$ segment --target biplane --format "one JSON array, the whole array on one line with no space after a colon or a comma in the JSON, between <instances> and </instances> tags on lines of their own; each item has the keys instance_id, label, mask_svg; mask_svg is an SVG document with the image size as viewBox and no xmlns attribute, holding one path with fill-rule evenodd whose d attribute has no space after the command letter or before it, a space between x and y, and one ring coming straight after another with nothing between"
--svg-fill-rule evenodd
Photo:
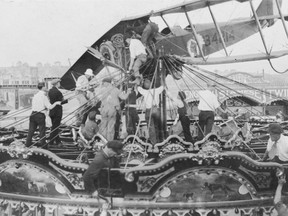
<instances>
[{"instance_id":1,"label":"biplane","mask_svg":"<svg viewBox=\"0 0 288 216\"><path fill-rule=\"evenodd\" d=\"M184 61L188 61L192 64L210 64L231 63L245 61L254 61L264 59L270 59L283 56L287 54L285 50L273 53L268 50L266 54L262 54L235 56L231 56L226 48L252 35L260 32L263 37L262 29L273 25L279 19L284 22L285 18L288 16L279 11L282 1L277 1L263 0L256 10L251 2L252 17L247 18L230 20L229 22L218 23L212 9L220 3L230 2L228 1L213 1L203 2L195 0L179 4L163 10L155 11L139 16L123 19L106 33L91 46L91 48L97 48L102 55L107 59L126 70L128 58L125 48L124 36L128 28L134 27L136 29L156 18L163 20L166 26L161 30L159 35L155 39L155 44L156 50L163 49L163 53L167 55L174 55ZM84 73L87 67L92 68L96 75L104 66L98 56L92 56L88 49L72 66L63 77L61 85L66 89L71 89L75 86L73 84L79 75ZM194 23L190 18L190 12L209 7L210 15L214 22L201 24ZM187 25L184 28L178 25L174 26L169 26L164 16L168 16L175 13L185 15ZM220 50L225 50L225 57L221 58L212 58L209 55ZM250 1L237 1L243 4Z\"/></svg>"},{"instance_id":2,"label":"biplane","mask_svg":"<svg viewBox=\"0 0 288 216\"><path fill-rule=\"evenodd\" d=\"M253 132L247 122L240 125L233 119L219 123L214 131L195 143L188 142L178 135L163 136L163 142L153 144L135 134L123 138L123 152L120 157L121 167L117 169L103 169L98 182L99 196L95 198L85 192L83 181L83 175L96 151L100 151L108 140L100 134L94 137L93 142L77 142L77 136L81 138L81 134L74 133L67 127L62 131L61 138L67 141L64 148L47 150L37 147L37 137L35 137L35 145L28 148L24 145L25 133L12 130L13 139L1 141L0 150L0 212L7 216L19 214L72 216L97 215L139 215L143 216L154 215L168 216L217 215L247 215L256 214L269 215L274 211L273 198L279 179L285 178L288 165L271 162L261 162L261 158L267 141L267 124L256 131L265 135L265 141L260 143L254 142ZM130 18L123 19L93 44L86 51L72 66L62 78L61 85L67 90L74 90L76 79L90 67L96 76L92 83L97 88L102 78L113 76L116 84L124 89L130 74L126 73L130 57L124 38L127 28L136 27L140 24L146 24L158 16L166 24L165 15L184 14L187 25L182 28L167 25L155 38L152 47L157 51L139 71L145 79L150 79L154 86L166 85L170 76L175 82L184 81L179 87L186 92L196 92L204 86L206 82L214 81L220 93L225 88L224 81L243 88L256 90L265 95L265 91L200 68L197 64L203 64L244 61L276 58L287 54L286 50L271 53L268 49L265 54L243 57L239 60L228 54L227 47L254 34L259 33L265 46L262 29L271 27L278 19L282 21L286 34L285 16L281 9L281 0L262 0L257 9L254 8L253 1L239 0L235 1L223 0L192 0L165 9ZM241 4L249 3L253 15L247 20L239 20L224 24L218 23L212 8L230 2ZM191 20L189 14L201 9L208 9L213 25L198 25ZM223 49L226 56L220 60L209 58L210 54ZM164 95L160 101L165 119L168 103ZM75 108L61 121L64 122L79 109L68 104L70 108ZM283 200L287 201L287 188L283 188ZM3 137L12 132L8 130L2 132ZM246 96L237 92L239 100ZM269 95L276 100L281 98L276 95ZM163 124L163 134L167 129L167 124ZM194 90L191 85L199 88ZM284 121L283 128L287 127Z\"/></svg>"}]
</instances>

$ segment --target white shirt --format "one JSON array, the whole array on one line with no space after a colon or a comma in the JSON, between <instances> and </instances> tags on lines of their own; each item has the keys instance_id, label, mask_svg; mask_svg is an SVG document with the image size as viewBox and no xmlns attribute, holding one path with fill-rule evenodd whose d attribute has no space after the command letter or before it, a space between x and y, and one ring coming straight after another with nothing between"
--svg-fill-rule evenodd
<instances>
[{"instance_id":1,"label":"white shirt","mask_svg":"<svg viewBox=\"0 0 288 216\"><path fill-rule=\"evenodd\" d=\"M216 95L209 90L203 90L198 92L199 96L200 103L199 101L198 109L201 111L215 111L220 105L220 104Z\"/></svg>"},{"instance_id":2,"label":"white shirt","mask_svg":"<svg viewBox=\"0 0 288 216\"><path fill-rule=\"evenodd\" d=\"M171 98L169 99L172 99L174 105L178 107L179 108L183 108L184 106L184 105L183 101L176 96L176 97L172 95L169 91L166 91L167 96Z\"/></svg>"},{"instance_id":3,"label":"white shirt","mask_svg":"<svg viewBox=\"0 0 288 216\"><path fill-rule=\"evenodd\" d=\"M89 86L89 82L88 78L84 75L82 75L79 77L78 78L76 82L76 86L75 90L80 90L85 91L87 90Z\"/></svg>"},{"instance_id":4,"label":"white shirt","mask_svg":"<svg viewBox=\"0 0 288 216\"><path fill-rule=\"evenodd\" d=\"M41 112L45 114L45 110L48 110L51 105L45 92L41 90L39 92L35 94L32 100L32 111Z\"/></svg>"},{"instance_id":5,"label":"white shirt","mask_svg":"<svg viewBox=\"0 0 288 216\"><path fill-rule=\"evenodd\" d=\"M138 55L143 54L147 55L146 54L146 50L145 47L140 40L136 39L132 39L131 38L129 47L130 53L130 58L131 58L135 59Z\"/></svg>"},{"instance_id":6,"label":"white shirt","mask_svg":"<svg viewBox=\"0 0 288 216\"><path fill-rule=\"evenodd\" d=\"M138 87L138 91L142 94L144 98L144 102L146 107L146 109L150 109L153 106L159 106L159 96L162 92L164 88L162 87L164 86L161 86L155 89L151 89L147 90L142 88L143 87Z\"/></svg>"},{"instance_id":7,"label":"white shirt","mask_svg":"<svg viewBox=\"0 0 288 216\"><path fill-rule=\"evenodd\" d=\"M288 137L281 134L280 138L279 139L276 143L276 156L278 156L281 161L287 161L288 163ZM268 141L267 148L268 153L270 151L272 147L275 142L271 140L271 137Z\"/></svg>"},{"instance_id":8,"label":"white shirt","mask_svg":"<svg viewBox=\"0 0 288 216\"><path fill-rule=\"evenodd\" d=\"M177 98L173 98L173 101L175 105L179 108L183 108L184 106L184 104L182 100Z\"/></svg>"}]
</instances>

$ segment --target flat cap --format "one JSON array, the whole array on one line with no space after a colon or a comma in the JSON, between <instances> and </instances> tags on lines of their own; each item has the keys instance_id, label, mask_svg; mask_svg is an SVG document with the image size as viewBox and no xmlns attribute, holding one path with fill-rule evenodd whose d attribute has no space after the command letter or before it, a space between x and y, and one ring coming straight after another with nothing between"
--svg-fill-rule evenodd
<instances>
[{"instance_id":1,"label":"flat cap","mask_svg":"<svg viewBox=\"0 0 288 216\"><path fill-rule=\"evenodd\" d=\"M271 123L268 128L268 132L274 134L280 134L284 131L283 130L280 124L276 123Z\"/></svg>"},{"instance_id":2,"label":"flat cap","mask_svg":"<svg viewBox=\"0 0 288 216\"><path fill-rule=\"evenodd\" d=\"M110 148L118 154L120 154L122 150L123 146L122 142L117 140L111 140L113 141L108 141L106 145L109 149Z\"/></svg>"},{"instance_id":3,"label":"flat cap","mask_svg":"<svg viewBox=\"0 0 288 216\"><path fill-rule=\"evenodd\" d=\"M111 83L112 82L112 78L110 77L106 77L108 78L105 78L101 81L104 82Z\"/></svg>"},{"instance_id":4,"label":"flat cap","mask_svg":"<svg viewBox=\"0 0 288 216\"><path fill-rule=\"evenodd\" d=\"M54 79L51 81L51 85L55 85L61 81L61 79L57 78L58 79Z\"/></svg>"}]
</instances>

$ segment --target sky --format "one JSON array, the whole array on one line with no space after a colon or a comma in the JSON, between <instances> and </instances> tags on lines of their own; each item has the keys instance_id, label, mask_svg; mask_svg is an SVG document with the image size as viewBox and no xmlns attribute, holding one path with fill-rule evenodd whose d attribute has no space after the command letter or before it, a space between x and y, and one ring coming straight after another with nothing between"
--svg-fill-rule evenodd
<instances>
[{"instance_id":1,"label":"sky","mask_svg":"<svg viewBox=\"0 0 288 216\"><path fill-rule=\"evenodd\" d=\"M27 63L32 66L39 62L52 64L55 62L60 61L62 65L67 65L72 64L86 51L86 47L92 44L122 18L141 14L183 2L183 0L75 0L0 0L0 31L1 35L0 40L0 67L7 67L15 65L19 60L23 63ZM217 70L227 70L232 69L254 71L272 71L267 61L226 65L210 66L206 69ZM231 48L233 51L237 49L241 51L235 54L247 53L252 46L255 50L263 50L263 46L259 41L259 35L255 35ZM281 24L279 20L275 25L270 28L267 34L270 41L269 46L275 48L274 42L284 41L281 46L288 48L287 44L288 40L282 32L280 34ZM232 18L232 14L237 15L248 10L238 10L238 14L233 10L223 8L223 6L219 6L215 11L217 18L225 20ZM288 59L285 57L273 62L278 70L286 70L286 63ZM195 22L201 22L206 19L207 15L195 13ZM173 26L178 22L182 22L179 17L173 18Z\"/></svg>"}]
</instances>

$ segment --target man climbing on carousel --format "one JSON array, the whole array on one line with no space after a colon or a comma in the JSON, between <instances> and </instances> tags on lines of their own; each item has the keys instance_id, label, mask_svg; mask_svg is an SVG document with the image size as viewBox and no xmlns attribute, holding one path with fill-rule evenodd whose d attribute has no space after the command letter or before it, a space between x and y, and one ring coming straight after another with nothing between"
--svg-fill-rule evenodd
<instances>
[{"instance_id":1,"label":"man climbing on carousel","mask_svg":"<svg viewBox=\"0 0 288 216\"><path fill-rule=\"evenodd\" d=\"M146 50L150 57L156 56L156 52L153 41L159 32L159 28L157 24L153 22L144 23L140 18L138 21L137 21L139 25L136 27L129 26L127 27L127 31L132 31L134 38L140 39L143 45L145 46Z\"/></svg>"},{"instance_id":2,"label":"man climbing on carousel","mask_svg":"<svg viewBox=\"0 0 288 216\"><path fill-rule=\"evenodd\" d=\"M109 77L108 78L104 78L102 81L102 88L100 89L99 96L101 100L101 106L100 110L101 116L101 122L99 126L99 132L109 141L113 140L114 138L115 131L115 127L117 112L119 112L120 108L120 100L126 100L128 96L131 92L129 89L126 93L122 91L112 84L112 79L113 78Z\"/></svg>"},{"instance_id":3,"label":"man climbing on carousel","mask_svg":"<svg viewBox=\"0 0 288 216\"><path fill-rule=\"evenodd\" d=\"M146 52L145 47L141 42L141 41L137 39L132 37L131 33L129 34L127 34L126 42L129 46L130 56L130 63L128 69L129 73L135 77L135 81L134 79L133 83L141 84L140 83L142 79L142 76L139 71L139 70L143 64L147 61L147 56Z\"/></svg>"}]
</instances>

